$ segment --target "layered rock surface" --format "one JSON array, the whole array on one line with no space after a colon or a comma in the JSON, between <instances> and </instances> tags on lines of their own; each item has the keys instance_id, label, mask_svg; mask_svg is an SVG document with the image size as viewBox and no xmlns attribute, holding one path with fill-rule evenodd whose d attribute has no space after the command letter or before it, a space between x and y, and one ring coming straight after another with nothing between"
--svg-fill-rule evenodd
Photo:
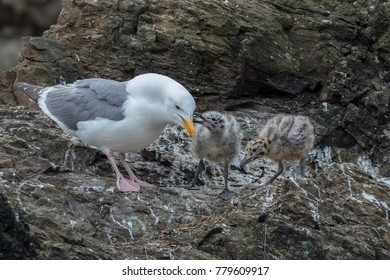
<instances>
[{"instance_id":1,"label":"layered rock surface","mask_svg":"<svg viewBox=\"0 0 390 280\"><path fill-rule=\"evenodd\" d=\"M314 149L307 162L309 166L308 178L296 177L298 165L293 163L285 174L270 187L260 187L276 170L275 164L265 160L252 165L247 174L233 168L230 174L230 186L238 194L230 201L221 201L217 196L223 186L222 167L207 163L206 171L202 178L206 186L198 191L185 190L194 175L197 161L189 151L189 138L185 131L169 126L155 144L128 158L136 172L158 187L125 194L117 192L114 176L106 159L100 153L65 135L41 113L18 107L10 109L1 107L2 193L7 196L16 210L30 225L32 252L30 258L69 259L234 259L362 259L389 258L390 240L389 206L390 182L371 173L371 169L364 171L369 159L358 159L355 164L340 161L341 150L323 149ZM258 128L260 116L254 117L245 112L237 112L236 115L243 127ZM259 186L255 192L249 190L250 186Z\"/></svg>"},{"instance_id":2,"label":"layered rock surface","mask_svg":"<svg viewBox=\"0 0 390 280\"><path fill-rule=\"evenodd\" d=\"M16 0L0 0L0 71L9 70L17 64L18 60L18 54L22 47L21 36L41 36L44 31L48 29L50 25L55 23L61 8L61 0Z\"/></svg>"}]
</instances>

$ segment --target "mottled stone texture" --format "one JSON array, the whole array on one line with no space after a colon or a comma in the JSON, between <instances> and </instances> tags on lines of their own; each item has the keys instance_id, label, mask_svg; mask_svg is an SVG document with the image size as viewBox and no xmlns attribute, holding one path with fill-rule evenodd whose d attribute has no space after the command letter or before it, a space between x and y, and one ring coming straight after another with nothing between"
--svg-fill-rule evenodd
<instances>
[{"instance_id":1,"label":"mottled stone texture","mask_svg":"<svg viewBox=\"0 0 390 280\"><path fill-rule=\"evenodd\" d=\"M260 187L276 170L276 164L265 160L254 163L245 173L233 168L230 172L230 188L237 193L230 201L223 201L217 196L223 187L223 177L222 166L206 163L206 172L199 178L205 184L200 190L192 191L186 189L193 178L198 160L190 153L189 144L190 140L185 130L169 126L155 143L137 154L128 157L136 173L156 185L156 188L142 189L140 193L119 193L116 188L114 175L106 158L96 150L86 147L76 139L67 136L40 112L18 107L8 108L0 105L0 149L1 192L8 197L10 205L29 223L31 235L30 250L26 257L41 259L284 259L390 259L390 253L390 183L388 179L378 176L370 160L352 149L338 148L316 148L309 154L307 178L299 178L298 163L286 165L286 171L271 186ZM244 130L246 139L263 125L269 114L244 111L234 113ZM257 191L249 191L252 186L258 187Z\"/></svg>"},{"instance_id":2,"label":"mottled stone texture","mask_svg":"<svg viewBox=\"0 0 390 280\"><path fill-rule=\"evenodd\" d=\"M13 68L18 63L18 54L22 47L21 36L41 36L45 30L49 28L51 24L55 24L61 8L61 0L0 0L0 72L6 70ZM2 96L0 99L4 101Z\"/></svg>"},{"instance_id":3,"label":"mottled stone texture","mask_svg":"<svg viewBox=\"0 0 390 280\"><path fill-rule=\"evenodd\" d=\"M1 108L1 185L12 206L24 215L34 235L32 255L37 258L124 258L313 259L390 259L389 217L390 205L390 108L389 90L390 50L389 25L390 3L378 0L356 1L317 0L295 1L232 1L161 1L79 0L63 2L63 9L56 23L40 38L26 38L19 65L7 72L0 73L0 103L5 104ZM187 87L195 96L199 109L234 110L244 132L244 142L253 137L269 117L278 112L307 114L315 125L316 145L308 160L309 178L295 177L296 164L271 186L250 193L246 188L266 181L275 171L275 165L267 160L256 163L245 174L233 169L229 183L239 194L228 203L215 198L222 186L222 173L219 167L208 165L203 179L207 185L203 190L192 192L184 189L194 176L196 161L188 151L189 139L183 131L171 128L153 145L129 158L137 172L144 178L162 187L142 190L140 194L120 194L115 189L113 174L105 159L97 152L66 136L39 112L13 106L19 104L32 106L13 90L14 83L20 81L36 83L44 86L89 77L104 77L125 81L144 72L157 72L171 76Z\"/></svg>"}]
</instances>

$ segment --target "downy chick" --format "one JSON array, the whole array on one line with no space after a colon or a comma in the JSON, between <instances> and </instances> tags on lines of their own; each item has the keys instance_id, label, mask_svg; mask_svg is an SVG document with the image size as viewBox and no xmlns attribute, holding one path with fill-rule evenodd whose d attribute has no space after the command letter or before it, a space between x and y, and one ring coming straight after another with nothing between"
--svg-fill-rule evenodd
<instances>
[{"instance_id":1,"label":"downy chick","mask_svg":"<svg viewBox=\"0 0 390 280\"><path fill-rule=\"evenodd\" d=\"M308 117L282 114L278 114L269 119L257 138L251 141L246 145L245 152L245 156L240 165L241 169L247 164L259 158L266 157L278 163L278 169L274 175L265 185L271 184L283 171L283 161L288 161L299 160L300 162L301 176L303 177L305 172L305 159L312 148L314 144L314 136L313 127Z\"/></svg>"},{"instance_id":2,"label":"downy chick","mask_svg":"<svg viewBox=\"0 0 390 280\"><path fill-rule=\"evenodd\" d=\"M230 198L234 195L234 192L229 190L228 185L228 179L229 165L240 152L241 142L241 129L239 124L232 115L225 113L221 113L214 111L210 111L202 114L199 120L193 120L196 124L196 136L193 141L192 148L192 153L200 159L194 178L188 189L199 189L198 185L199 181L198 177L204 168L204 158L213 162L224 164L224 189L219 195L219 197L226 200Z\"/></svg>"}]
</instances>

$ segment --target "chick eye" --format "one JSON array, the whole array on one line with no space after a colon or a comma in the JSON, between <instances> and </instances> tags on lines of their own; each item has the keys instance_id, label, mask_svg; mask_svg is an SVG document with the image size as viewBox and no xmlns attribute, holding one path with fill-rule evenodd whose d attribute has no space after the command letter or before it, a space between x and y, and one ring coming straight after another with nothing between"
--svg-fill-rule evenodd
<instances>
[{"instance_id":1,"label":"chick eye","mask_svg":"<svg viewBox=\"0 0 390 280\"><path fill-rule=\"evenodd\" d=\"M176 108L177 110L181 110L181 107L178 105L176 105Z\"/></svg>"}]
</instances>

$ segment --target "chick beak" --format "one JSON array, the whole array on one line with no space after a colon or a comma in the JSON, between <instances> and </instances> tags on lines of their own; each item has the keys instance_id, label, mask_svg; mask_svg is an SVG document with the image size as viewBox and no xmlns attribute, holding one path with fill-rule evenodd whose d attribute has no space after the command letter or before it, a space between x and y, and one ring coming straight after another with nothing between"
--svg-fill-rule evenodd
<instances>
[{"instance_id":1,"label":"chick beak","mask_svg":"<svg viewBox=\"0 0 390 280\"><path fill-rule=\"evenodd\" d=\"M196 133L194 124L192 119L190 118L187 122L187 120L180 116L181 120L182 119L184 126L192 139L195 137Z\"/></svg>"},{"instance_id":2,"label":"chick beak","mask_svg":"<svg viewBox=\"0 0 390 280\"><path fill-rule=\"evenodd\" d=\"M244 168L247 164L253 160L251 157L249 157L245 156L243 160L242 160L240 164L239 169L244 169Z\"/></svg>"},{"instance_id":3,"label":"chick beak","mask_svg":"<svg viewBox=\"0 0 390 280\"><path fill-rule=\"evenodd\" d=\"M204 124L204 119L200 116L194 116L193 122L196 123L200 124Z\"/></svg>"}]
</instances>

